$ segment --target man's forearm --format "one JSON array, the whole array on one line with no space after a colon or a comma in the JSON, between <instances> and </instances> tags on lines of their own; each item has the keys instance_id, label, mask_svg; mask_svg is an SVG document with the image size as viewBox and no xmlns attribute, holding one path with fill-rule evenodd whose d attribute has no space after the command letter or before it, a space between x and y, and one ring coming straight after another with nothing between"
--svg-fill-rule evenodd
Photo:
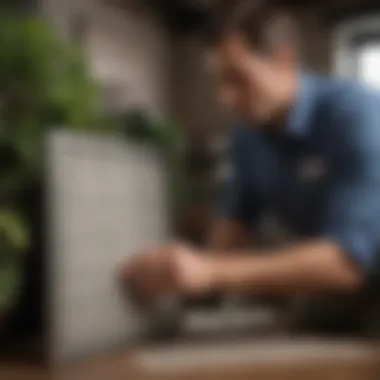
<instances>
[{"instance_id":1,"label":"man's forearm","mask_svg":"<svg viewBox=\"0 0 380 380\"><path fill-rule=\"evenodd\" d=\"M248 255L242 255L238 253L224 257L224 255L217 255L212 258L212 281L215 288L234 290L238 292L245 292L261 294L269 293L274 294L333 291L347 291L351 292L359 289L362 281L362 272L341 250L338 245L328 241L318 240L309 243L299 244L272 252L255 253Z\"/></svg>"}]
</instances>

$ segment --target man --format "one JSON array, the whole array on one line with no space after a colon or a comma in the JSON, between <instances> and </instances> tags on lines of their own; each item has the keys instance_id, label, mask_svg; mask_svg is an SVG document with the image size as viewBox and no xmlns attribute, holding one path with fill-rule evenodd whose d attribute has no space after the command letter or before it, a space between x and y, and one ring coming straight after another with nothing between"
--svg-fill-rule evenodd
<instances>
[{"instance_id":1,"label":"man","mask_svg":"<svg viewBox=\"0 0 380 380\"><path fill-rule=\"evenodd\" d=\"M213 69L218 80L221 100L234 113L236 121L232 128L232 176L219 218L213 230L210 247L200 252L188 246L179 244L147 249L125 266L123 275L146 296L153 297L170 293L203 294L217 290L253 294L291 295L338 294L353 296L362 293L366 279L376 263L376 249L380 236L380 96L357 84L302 73L298 60L296 35L294 25L288 15L275 7L255 4L251 1L231 2L218 18L209 49ZM287 228L297 234L297 240L277 248L260 252L250 249L247 243L261 215L268 210L275 213Z\"/></svg>"}]
</instances>

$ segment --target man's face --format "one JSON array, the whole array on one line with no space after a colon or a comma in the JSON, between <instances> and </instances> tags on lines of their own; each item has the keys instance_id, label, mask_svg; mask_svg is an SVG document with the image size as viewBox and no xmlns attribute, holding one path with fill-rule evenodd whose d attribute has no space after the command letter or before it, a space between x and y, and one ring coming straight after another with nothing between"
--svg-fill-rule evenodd
<instances>
[{"instance_id":1,"label":"man's face","mask_svg":"<svg viewBox=\"0 0 380 380\"><path fill-rule=\"evenodd\" d=\"M276 54L268 55L253 51L244 40L245 39L232 35L225 38L222 42L211 54L211 64L216 74L218 85L218 90L221 102L225 106L235 114L248 121L263 123L270 121L274 117L280 103L284 101L284 96L286 96L287 78L291 72L290 57L285 50L280 51Z\"/></svg>"}]
</instances>

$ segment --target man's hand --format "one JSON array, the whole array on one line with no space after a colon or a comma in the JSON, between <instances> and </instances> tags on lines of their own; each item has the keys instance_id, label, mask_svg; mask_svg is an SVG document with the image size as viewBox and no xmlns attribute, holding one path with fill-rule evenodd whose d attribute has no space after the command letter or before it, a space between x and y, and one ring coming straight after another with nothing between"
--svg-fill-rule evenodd
<instances>
[{"instance_id":1,"label":"man's hand","mask_svg":"<svg viewBox=\"0 0 380 380\"><path fill-rule=\"evenodd\" d=\"M160 247L143 252L130 262L124 269L124 279L146 300L156 299L161 296L178 294L201 295L212 291L216 288L254 294L283 294L306 293L335 292L355 292L361 289L364 275L364 271L349 258L339 245L329 240L314 240L307 243L300 243L273 251L263 252L254 252L250 255L238 253L228 256L222 255L202 254L190 247L178 244Z\"/></svg>"},{"instance_id":2,"label":"man's hand","mask_svg":"<svg viewBox=\"0 0 380 380\"><path fill-rule=\"evenodd\" d=\"M163 246L143 251L136 255L123 269L122 273L123 279L135 289L139 295L146 299L150 300L164 295L181 294L202 294L212 289L213 283L213 265L212 258L202 254L193 248L186 245L178 244Z\"/></svg>"}]
</instances>

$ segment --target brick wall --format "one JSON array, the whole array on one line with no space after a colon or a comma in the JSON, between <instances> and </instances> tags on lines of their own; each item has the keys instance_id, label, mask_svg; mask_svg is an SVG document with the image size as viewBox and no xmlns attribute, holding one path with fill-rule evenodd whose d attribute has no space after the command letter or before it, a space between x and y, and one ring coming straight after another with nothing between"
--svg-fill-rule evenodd
<instances>
[{"instance_id":1,"label":"brick wall","mask_svg":"<svg viewBox=\"0 0 380 380\"><path fill-rule=\"evenodd\" d=\"M70 37L72 32L73 24L78 16L84 23L85 35L83 39L83 44L87 52L91 68L95 76L106 87L113 87L117 90L119 101L123 106L132 103L141 104L149 108L152 112L162 114L169 110L171 96L170 92L171 86L170 72L171 56L171 41L169 35L161 21L148 12L129 7L127 0L124 6L111 6L101 0L42 0L43 11L53 22L59 32L66 37Z\"/></svg>"}]
</instances>

